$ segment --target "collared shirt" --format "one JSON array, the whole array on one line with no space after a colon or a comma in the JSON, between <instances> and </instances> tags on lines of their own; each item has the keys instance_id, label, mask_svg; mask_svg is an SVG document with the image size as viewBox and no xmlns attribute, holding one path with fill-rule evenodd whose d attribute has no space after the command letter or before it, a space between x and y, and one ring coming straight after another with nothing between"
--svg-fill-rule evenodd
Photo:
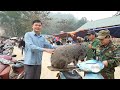
<instances>
[{"instance_id":1,"label":"collared shirt","mask_svg":"<svg viewBox=\"0 0 120 90\"><path fill-rule=\"evenodd\" d=\"M32 32L28 32L26 33L24 38L25 42L25 53L24 60L24 64L31 65L40 65L42 60L43 50L43 48L50 48L51 49L56 48L48 42L42 35L38 35L34 33L36 32L32 31Z\"/></svg>"}]
</instances>

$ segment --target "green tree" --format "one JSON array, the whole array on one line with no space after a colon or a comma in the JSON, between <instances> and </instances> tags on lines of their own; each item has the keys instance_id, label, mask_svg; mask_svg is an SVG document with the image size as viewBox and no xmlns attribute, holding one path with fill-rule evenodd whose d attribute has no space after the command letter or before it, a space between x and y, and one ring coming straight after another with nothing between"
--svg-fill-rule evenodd
<instances>
[{"instance_id":1,"label":"green tree","mask_svg":"<svg viewBox=\"0 0 120 90\"><path fill-rule=\"evenodd\" d=\"M75 30L82 26L83 25L88 22L88 21L86 17L82 17L80 20L79 19L77 23L75 23Z\"/></svg>"},{"instance_id":2,"label":"green tree","mask_svg":"<svg viewBox=\"0 0 120 90\"><path fill-rule=\"evenodd\" d=\"M0 20L1 24L0 22L1 27L5 30L5 35L14 36L22 36L26 33L24 32L31 31L31 24L33 20L38 19L42 20L43 22L43 26L45 26L48 24L45 22L48 22L46 21L50 19L48 17L49 11L1 11L0 14Z\"/></svg>"}]
</instances>

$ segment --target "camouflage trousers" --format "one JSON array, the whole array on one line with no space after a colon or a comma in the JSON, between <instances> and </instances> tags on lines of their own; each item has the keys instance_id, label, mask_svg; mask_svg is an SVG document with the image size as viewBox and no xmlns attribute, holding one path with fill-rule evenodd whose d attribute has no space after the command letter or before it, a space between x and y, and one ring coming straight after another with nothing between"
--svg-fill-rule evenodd
<instances>
[{"instance_id":1,"label":"camouflage trousers","mask_svg":"<svg viewBox=\"0 0 120 90\"><path fill-rule=\"evenodd\" d=\"M114 72L110 72L112 73L101 73L105 80L106 79L114 79Z\"/></svg>"}]
</instances>

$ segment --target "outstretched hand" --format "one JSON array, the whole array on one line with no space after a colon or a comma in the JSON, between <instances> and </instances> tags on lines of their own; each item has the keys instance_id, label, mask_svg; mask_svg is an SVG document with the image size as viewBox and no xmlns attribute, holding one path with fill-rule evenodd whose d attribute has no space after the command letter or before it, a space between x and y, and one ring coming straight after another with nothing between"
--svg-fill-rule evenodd
<instances>
[{"instance_id":1,"label":"outstretched hand","mask_svg":"<svg viewBox=\"0 0 120 90\"><path fill-rule=\"evenodd\" d=\"M88 48L90 48L91 50L92 46L91 43L90 45L89 43Z\"/></svg>"},{"instance_id":2,"label":"outstretched hand","mask_svg":"<svg viewBox=\"0 0 120 90\"><path fill-rule=\"evenodd\" d=\"M45 49L46 52L52 54L53 54L55 49Z\"/></svg>"},{"instance_id":3,"label":"outstretched hand","mask_svg":"<svg viewBox=\"0 0 120 90\"><path fill-rule=\"evenodd\" d=\"M104 66L107 67L108 65L107 59L106 61L103 61Z\"/></svg>"}]
</instances>

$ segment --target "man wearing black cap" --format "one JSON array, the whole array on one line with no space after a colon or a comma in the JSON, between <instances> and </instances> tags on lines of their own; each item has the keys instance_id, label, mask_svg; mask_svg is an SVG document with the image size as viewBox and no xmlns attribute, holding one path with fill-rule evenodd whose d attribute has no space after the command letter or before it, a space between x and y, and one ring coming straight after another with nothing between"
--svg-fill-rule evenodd
<instances>
[{"instance_id":1,"label":"man wearing black cap","mask_svg":"<svg viewBox=\"0 0 120 90\"><path fill-rule=\"evenodd\" d=\"M97 36L96 32L92 30L90 30L87 32L88 40L89 38L88 47L89 48L87 54L87 60L94 59L96 59L96 49L97 47L100 43L99 39L96 38Z\"/></svg>"}]
</instances>

